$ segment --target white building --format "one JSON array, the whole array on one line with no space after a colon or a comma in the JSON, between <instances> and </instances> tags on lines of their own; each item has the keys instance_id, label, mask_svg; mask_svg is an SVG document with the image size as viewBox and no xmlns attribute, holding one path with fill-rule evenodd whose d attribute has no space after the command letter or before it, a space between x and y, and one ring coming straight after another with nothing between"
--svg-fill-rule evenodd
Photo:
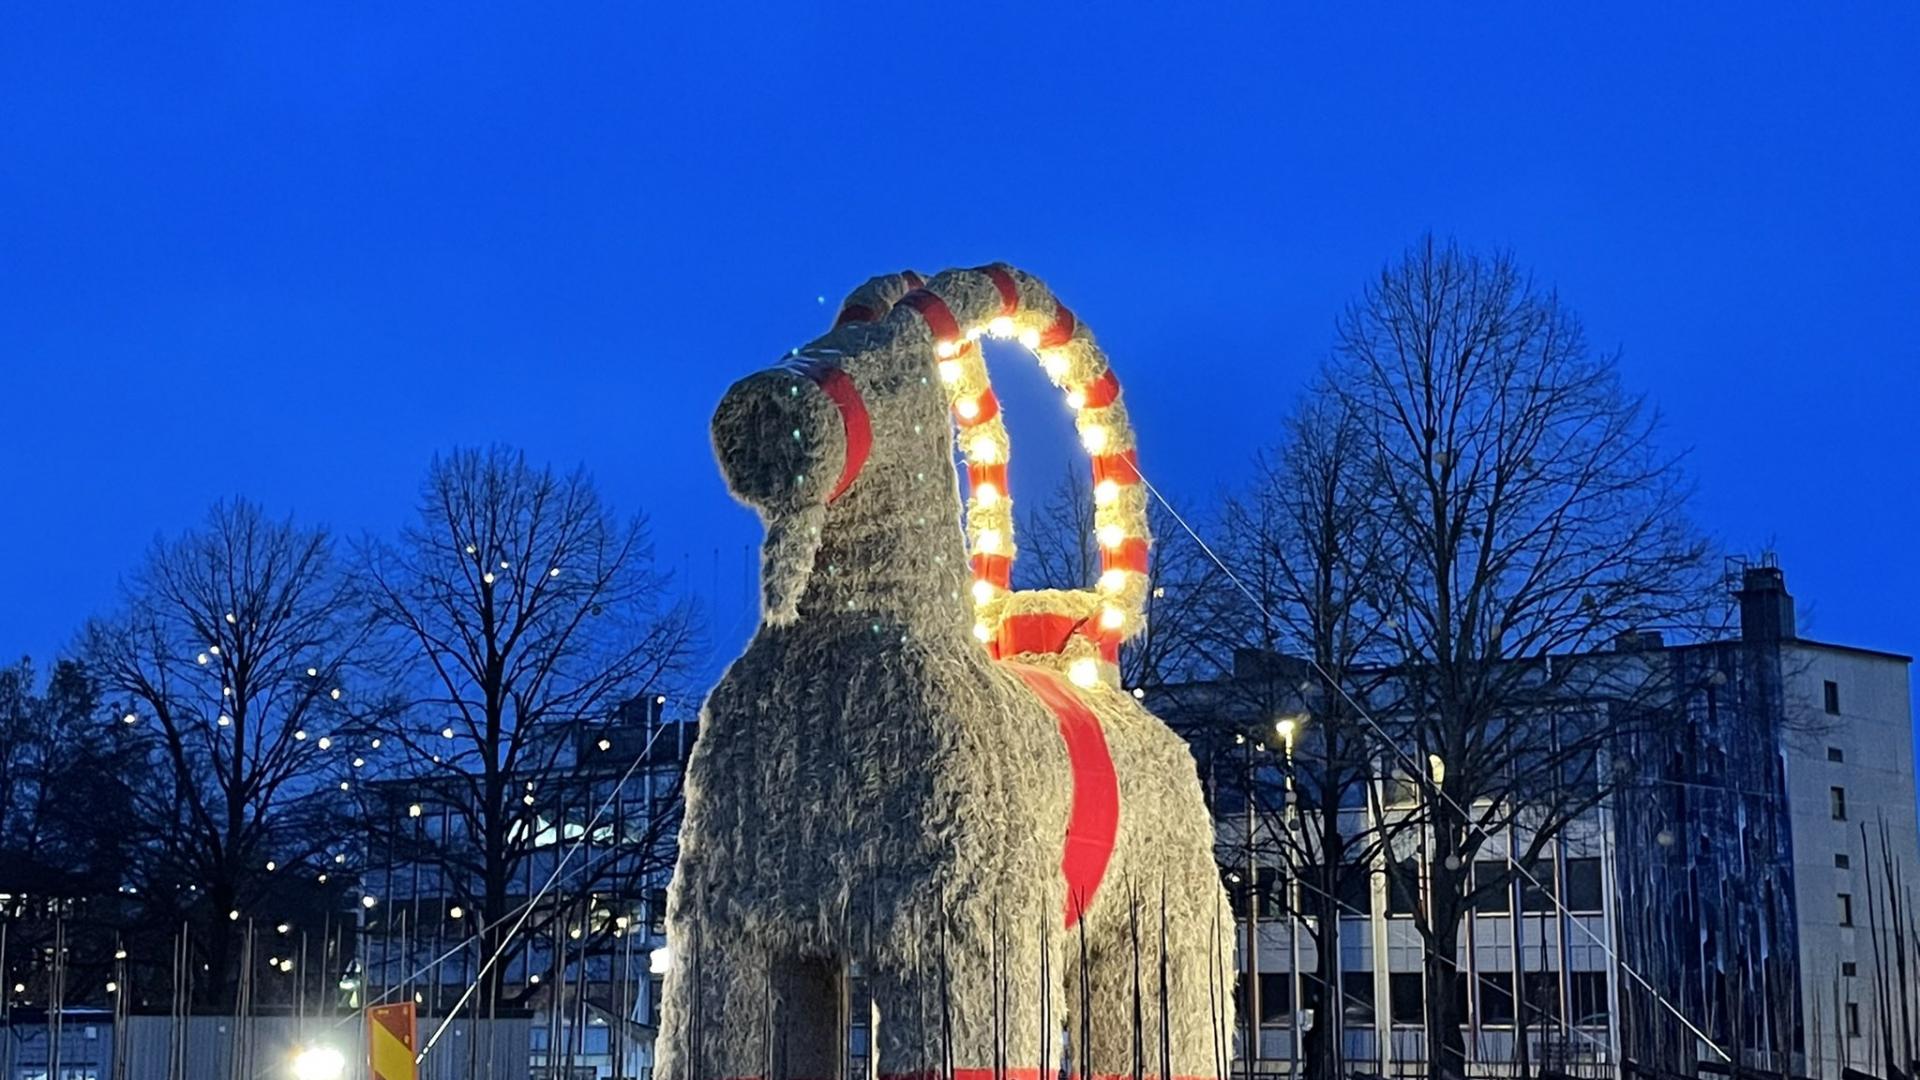
<instances>
[{"instance_id":1,"label":"white building","mask_svg":"<svg viewBox=\"0 0 1920 1080\"><path fill-rule=\"evenodd\" d=\"M1547 845L1531 875L1478 900L1456 943L1466 1073L1496 1076L1545 1066L1583 1075L1686 1073L1719 1066L1722 1051L1745 1067L1837 1080L1847 1066L1886 1076L1890 1056L1904 1068L1920 1029L1920 961L1912 935L1920 842L1916 821L1908 657L1800 639L1778 567L1745 567L1740 583L1741 634L1729 640L1668 647L1655 635L1633 635L1611 654L1574 660L1679 690L1664 698L1672 720L1622 739L1605 769L1622 783ZM1248 1052L1244 1014L1261 1013L1257 1071L1289 1073L1310 1050L1313 1029L1337 1034L1346 1071L1425 1074L1425 946L1412 917L1426 869L1424 830L1413 829L1368 855L1373 872L1342 877L1337 1014L1326 1006L1309 917L1303 889L1332 878L1308 866L1291 875L1301 842L1265 843L1286 813L1258 793L1283 779L1314 783L1312 761L1287 766L1271 717L1248 712L1260 695L1233 691L1247 680L1312 682L1302 661L1248 654L1231 681L1172 688L1151 705L1190 734L1216 800L1222 865L1238 910L1242 1021L1236 1052ZM1345 833L1413 811L1420 784L1372 784L1373 796L1342 803ZM1531 837L1490 836L1475 856L1474 880L1493 880ZM1622 722L1606 705L1555 699L1541 723ZM1895 922L1906 932L1904 968L1891 938ZM1406 869L1384 874L1389 858Z\"/></svg>"}]
</instances>

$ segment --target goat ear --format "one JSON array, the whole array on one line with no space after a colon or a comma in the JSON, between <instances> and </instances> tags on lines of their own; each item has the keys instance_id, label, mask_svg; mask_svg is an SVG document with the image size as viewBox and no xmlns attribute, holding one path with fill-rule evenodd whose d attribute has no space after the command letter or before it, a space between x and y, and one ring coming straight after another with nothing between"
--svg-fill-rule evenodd
<instances>
[{"instance_id":1,"label":"goat ear","mask_svg":"<svg viewBox=\"0 0 1920 1080\"><path fill-rule=\"evenodd\" d=\"M813 571L825 516L825 505L813 504L769 515L762 550L763 621L772 626L789 625L797 619L797 609Z\"/></svg>"}]
</instances>

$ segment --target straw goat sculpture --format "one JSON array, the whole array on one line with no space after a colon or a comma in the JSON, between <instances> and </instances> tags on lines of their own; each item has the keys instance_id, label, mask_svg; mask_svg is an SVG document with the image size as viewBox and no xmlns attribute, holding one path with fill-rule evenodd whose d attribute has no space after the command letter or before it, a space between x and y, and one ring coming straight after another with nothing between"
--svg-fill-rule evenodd
<instances>
[{"instance_id":1,"label":"straw goat sculpture","mask_svg":"<svg viewBox=\"0 0 1920 1080\"><path fill-rule=\"evenodd\" d=\"M1117 684L1118 644L1140 627L1146 589L1146 500L1117 381L1089 332L1035 277L998 265L939 274L880 276L854 292L831 332L729 389L711 422L716 453L732 493L763 516L763 623L707 700L686 783L687 805L666 919L672 951L656 1053L661 1080L814 1080L846 1074L848 1024L873 1019L880 1077L1052 1078L1065 1042L1077 1074L1214 1078L1223 1066L1231 925L1213 855L1213 833L1188 747ZM1093 460L1102 575L1089 590L1011 591L1012 520L1004 473L1008 447L981 355L981 336L1018 339L1066 392ZM956 429L969 466L965 526L954 460Z\"/></svg>"}]
</instances>

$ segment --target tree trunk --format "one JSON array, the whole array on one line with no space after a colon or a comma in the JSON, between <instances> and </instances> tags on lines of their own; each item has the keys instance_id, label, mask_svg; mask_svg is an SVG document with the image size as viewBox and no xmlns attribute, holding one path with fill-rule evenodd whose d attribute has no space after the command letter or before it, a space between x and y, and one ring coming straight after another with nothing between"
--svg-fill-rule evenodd
<instances>
[{"instance_id":1,"label":"tree trunk","mask_svg":"<svg viewBox=\"0 0 1920 1080\"><path fill-rule=\"evenodd\" d=\"M1427 896L1428 928L1424 966L1424 1025L1427 1038L1428 1076L1434 1080L1447 1080L1465 1075L1465 1000L1455 989L1459 967L1457 955L1460 926L1464 912L1459 903L1464 865L1458 870L1448 869L1443 856L1430 864ZM1442 844L1442 848L1452 850L1456 845Z\"/></svg>"},{"instance_id":2,"label":"tree trunk","mask_svg":"<svg viewBox=\"0 0 1920 1080\"><path fill-rule=\"evenodd\" d=\"M1321 990L1320 1000L1314 1012L1314 1023L1304 1042L1305 1072L1308 1080L1340 1080L1344 1073L1343 1018L1340 954L1341 919L1338 900L1344 853L1337 831L1337 822L1323 831L1322 858L1312 902L1308 905L1317 922L1314 938L1316 957L1314 977ZM1295 1001L1296 1019L1304 1010L1303 1003Z\"/></svg>"}]
</instances>

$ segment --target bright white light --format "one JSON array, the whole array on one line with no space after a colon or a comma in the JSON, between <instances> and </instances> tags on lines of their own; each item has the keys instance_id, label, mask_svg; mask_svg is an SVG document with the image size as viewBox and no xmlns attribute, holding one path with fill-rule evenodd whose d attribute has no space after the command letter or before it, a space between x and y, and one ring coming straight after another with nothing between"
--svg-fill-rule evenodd
<instances>
[{"instance_id":1,"label":"bright white light","mask_svg":"<svg viewBox=\"0 0 1920 1080\"><path fill-rule=\"evenodd\" d=\"M217 725L221 727L226 727L230 726L232 722L231 717L225 714L221 714L217 719Z\"/></svg>"},{"instance_id":2,"label":"bright white light","mask_svg":"<svg viewBox=\"0 0 1920 1080\"><path fill-rule=\"evenodd\" d=\"M339 688L335 688L330 691L330 697L334 700L339 700L342 696L342 690Z\"/></svg>"},{"instance_id":3,"label":"bright white light","mask_svg":"<svg viewBox=\"0 0 1920 1080\"><path fill-rule=\"evenodd\" d=\"M977 400L973 398L962 398L954 405L955 411L962 419L971 420L979 415L980 408Z\"/></svg>"},{"instance_id":4,"label":"bright white light","mask_svg":"<svg viewBox=\"0 0 1920 1080\"><path fill-rule=\"evenodd\" d=\"M1060 379L1065 373L1067 366L1067 361L1065 356L1057 352L1050 352L1041 358L1042 367L1050 377L1056 380Z\"/></svg>"},{"instance_id":5,"label":"bright white light","mask_svg":"<svg viewBox=\"0 0 1920 1080\"><path fill-rule=\"evenodd\" d=\"M210 661L209 653L201 652L196 658L198 663L202 665L207 665Z\"/></svg>"},{"instance_id":6,"label":"bright white light","mask_svg":"<svg viewBox=\"0 0 1920 1080\"><path fill-rule=\"evenodd\" d=\"M318 747L323 750L330 749L332 742L330 737L322 736L317 742Z\"/></svg>"},{"instance_id":7,"label":"bright white light","mask_svg":"<svg viewBox=\"0 0 1920 1080\"><path fill-rule=\"evenodd\" d=\"M672 955L670 947L664 945L649 952L649 973L654 974L665 974L670 970L672 963Z\"/></svg>"},{"instance_id":8,"label":"bright white light","mask_svg":"<svg viewBox=\"0 0 1920 1080\"><path fill-rule=\"evenodd\" d=\"M319 673L317 667L309 667L306 674L310 677L316 677Z\"/></svg>"},{"instance_id":9,"label":"bright white light","mask_svg":"<svg viewBox=\"0 0 1920 1080\"><path fill-rule=\"evenodd\" d=\"M1444 760L1437 754L1428 754L1428 760L1432 782L1437 785L1443 784L1446 776L1446 769Z\"/></svg>"},{"instance_id":10,"label":"bright white light","mask_svg":"<svg viewBox=\"0 0 1920 1080\"><path fill-rule=\"evenodd\" d=\"M605 738L601 738L596 744L599 750L603 752L609 750L611 746L611 741Z\"/></svg>"},{"instance_id":11,"label":"bright white light","mask_svg":"<svg viewBox=\"0 0 1920 1080\"><path fill-rule=\"evenodd\" d=\"M976 604L984 605L992 600L995 594L995 587L990 581L978 580L972 584L972 594Z\"/></svg>"},{"instance_id":12,"label":"bright white light","mask_svg":"<svg viewBox=\"0 0 1920 1080\"><path fill-rule=\"evenodd\" d=\"M296 741L303 741L307 738L307 734L304 729L297 729L294 733L294 737Z\"/></svg>"},{"instance_id":13,"label":"bright white light","mask_svg":"<svg viewBox=\"0 0 1920 1080\"><path fill-rule=\"evenodd\" d=\"M979 551L989 554L996 554L1002 549L1003 537L999 530L987 529L980 532L976 546Z\"/></svg>"},{"instance_id":14,"label":"bright white light","mask_svg":"<svg viewBox=\"0 0 1920 1080\"><path fill-rule=\"evenodd\" d=\"M955 356L959 350L957 344L951 340L941 340L936 345L936 355L943 359Z\"/></svg>"},{"instance_id":15,"label":"bright white light","mask_svg":"<svg viewBox=\"0 0 1920 1080\"><path fill-rule=\"evenodd\" d=\"M495 579L495 575L490 571L483 574L483 582L490 585L494 583Z\"/></svg>"},{"instance_id":16,"label":"bright white light","mask_svg":"<svg viewBox=\"0 0 1920 1080\"><path fill-rule=\"evenodd\" d=\"M1094 660L1087 658L1075 659L1070 665L1068 672L1069 680L1078 686L1085 688L1094 686L1099 681L1099 672L1098 665Z\"/></svg>"},{"instance_id":17,"label":"bright white light","mask_svg":"<svg viewBox=\"0 0 1920 1080\"><path fill-rule=\"evenodd\" d=\"M1071 409L1078 411L1086 406L1086 398L1084 392L1078 389L1068 391L1066 395L1066 402Z\"/></svg>"},{"instance_id":18,"label":"bright white light","mask_svg":"<svg viewBox=\"0 0 1920 1080\"><path fill-rule=\"evenodd\" d=\"M556 567L550 569L549 574L550 578L557 578L561 572L560 568Z\"/></svg>"},{"instance_id":19,"label":"bright white light","mask_svg":"<svg viewBox=\"0 0 1920 1080\"><path fill-rule=\"evenodd\" d=\"M237 921L240 917L240 912L237 910L230 910L229 915L230 921Z\"/></svg>"},{"instance_id":20,"label":"bright white light","mask_svg":"<svg viewBox=\"0 0 1920 1080\"><path fill-rule=\"evenodd\" d=\"M1106 450L1109 440L1109 431L1104 425L1090 425L1081 432L1081 441L1090 454L1101 454Z\"/></svg>"},{"instance_id":21,"label":"bright white light","mask_svg":"<svg viewBox=\"0 0 1920 1080\"><path fill-rule=\"evenodd\" d=\"M1119 487L1117 483L1109 478L1099 482L1094 489L1094 496L1097 505L1109 505L1118 499Z\"/></svg>"},{"instance_id":22,"label":"bright white light","mask_svg":"<svg viewBox=\"0 0 1920 1080\"><path fill-rule=\"evenodd\" d=\"M987 332L997 338L1004 338L1012 336L1015 329L1013 320L1009 317L1002 315L991 319L987 326Z\"/></svg>"},{"instance_id":23,"label":"bright white light","mask_svg":"<svg viewBox=\"0 0 1920 1080\"><path fill-rule=\"evenodd\" d=\"M237 624L237 620L234 613L229 612L225 616L225 621L229 624Z\"/></svg>"},{"instance_id":24,"label":"bright white light","mask_svg":"<svg viewBox=\"0 0 1920 1080\"><path fill-rule=\"evenodd\" d=\"M1104 571L1101 575L1098 582L1100 589L1110 592L1118 592L1126 586L1126 571L1116 568Z\"/></svg>"},{"instance_id":25,"label":"bright white light","mask_svg":"<svg viewBox=\"0 0 1920 1080\"><path fill-rule=\"evenodd\" d=\"M980 506L987 507L993 506L998 502L1000 495L997 486L991 483L981 483L974 490L974 499Z\"/></svg>"},{"instance_id":26,"label":"bright white light","mask_svg":"<svg viewBox=\"0 0 1920 1080\"><path fill-rule=\"evenodd\" d=\"M138 718L136 714L130 712L123 716L123 722L127 724L133 724L138 722Z\"/></svg>"},{"instance_id":27,"label":"bright white light","mask_svg":"<svg viewBox=\"0 0 1920 1080\"><path fill-rule=\"evenodd\" d=\"M408 812L409 818L417 818L421 816L423 812L423 805L416 803L409 805Z\"/></svg>"},{"instance_id":28,"label":"bright white light","mask_svg":"<svg viewBox=\"0 0 1920 1080\"><path fill-rule=\"evenodd\" d=\"M268 860L265 864L265 869L269 872L274 872L277 868L277 862L273 860Z\"/></svg>"},{"instance_id":29,"label":"bright white light","mask_svg":"<svg viewBox=\"0 0 1920 1080\"><path fill-rule=\"evenodd\" d=\"M999 448L997 443L991 435L982 434L971 440L968 448L969 456L975 461L983 463L992 463L999 460Z\"/></svg>"},{"instance_id":30,"label":"bright white light","mask_svg":"<svg viewBox=\"0 0 1920 1080\"><path fill-rule=\"evenodd\" d=\"M374 908L378 902L376 897L368 895L362 897L361 902L363 908L370 909Z\"/></svg>"},{"instance_id":31,"label":"bright white light","mask_svg":"<svg viewBox=\"0 0 1920 1080\"><path fill-rule=\"evenodd\" d=\"M1117 524L1108 524L1099 527L1097 534L1100 544L1105 547L1114 548L1121 546L1126 538L1125 530Z\"/></svg>"},{"instance_id":32,"label":"bright white light","mask_svg":"<svg viewBox=\"0 0 1920 1080\"><path fill-rule=\"evenodd\" d=\"M957 362L949 360L943 360L937 364L938 373L943 383L952 384L960 379L962 371L961 367Z\"/></svg>"},{"instance_id":33,"label":"bright white light","mask_svg":"<svg viewBox=\"0 0 1920 1080\"><path fill-rule=\"evenodd\" d=\"M347 1063L343 1054L337 1049L327 1046L314 1046L301 1049L294 1057L292 1063L293 1074L296 1080L337 1080L345 1074Z\"/></svg>"},{"instance_id":34,"label":"bright white light","mask_svg":"<svg viewBox=\"0 0 1920 1080\"><path fill-rule=\"evenodd\" d=\"M1132 690L1132 694L1135 699L1143 699L1145 696L1144 688L1136 687Z\"/></svg>"},{"instance_id":35,"label":"bright white light","mask_svg":"<svg viewBox=\"0 0 1920 1080\"><path fill-rule=\"evenodd\" d=\"M449 908L448 914L450 918L457 920L463 918L464 912L462 907L457 904Z\"/></svg>"},{"instance_id":36,"label":"bright white light","mask_svg":"<svg viewBox=\"0 0 1920 1080\"><path fill-rule=\"evenodd\" d=\"M1022 345L1031 350L1037 350L1040 344L1041 336L1037 329L1027 329L1019 334L1018 339Z\"/></svg>"},{"instance_id":37,"label":"bright white light","mask_svg":"<svg viewBox=\"0 0 1920 1080\"><path fill-rule=\"evenodd\" d=\"M210 646L208 651L213 655L221 655L221 648L216 644Z\"/></svg>"},{"instance_id":38,"label":"bright white light","mask_svg":"<svg viewBox=\"0 0 1920 1080\"><path fill-rule=\"evenodd\" d=\"M441 734L443 738L451 739L454 738L454 731L450 726L442 729Z\"/></svg>"},{"instance_id":39,"label":"bright white light","mask_svg":"<svg viewBox=\"0 0 1920 1080\"><path fill-rule=\"evenodd\" d=\"M350 782L346 781L341 781L338 788L342 791L349 791L351 787Z\"/></svg>"},{"instance_id":40,"label":"bright white light","mask_svg":"<svg viewBox=\"0 0 1920 1080\"><path fill-rule=\"evenodd\" d=\"M973 628L973 633L976 638L982 642L990 641L992 634L991 628L985 623L976 623Z\"/></svg>"},{"instance_id":41,"label":"bright white light","mask_svg":"<svg viewBox=\"0 0 1920 1080\"><path fill-rule=\"evenodd\" d=\"M1102 628L1111 630L1120 628L1125 620L1125 614L1121 609L1114 607L1104 607L1101 612L1100 623Z\"/></svg>"}]
</instances>

